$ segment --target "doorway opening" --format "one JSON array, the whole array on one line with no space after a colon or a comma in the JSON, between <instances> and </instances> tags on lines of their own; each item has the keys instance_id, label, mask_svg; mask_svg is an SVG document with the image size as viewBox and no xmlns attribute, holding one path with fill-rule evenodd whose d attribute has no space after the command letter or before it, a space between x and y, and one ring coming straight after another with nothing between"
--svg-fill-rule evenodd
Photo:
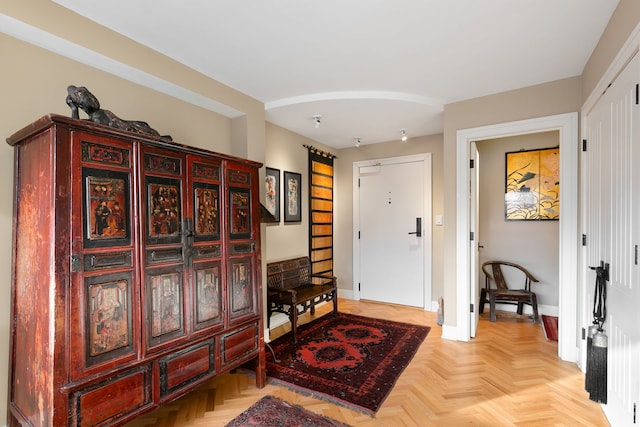
<instances>
[{"instance_id":1,"label":"doorway opening","mask_svg":"<svg viewBox=\"0 0 640 427\"><path fill-rule=\"evenodd\" d=\"M528 157L527 153L537 153L540 149L556 152L559 141L559 131L548 131L480 141L476 145L482 160L477 173L479 177L478 194L479 206L478 234L478 266L487 261L496 260L512 262L523 266L539 280L532 285L532 291L536 293L540 313L558 317L559 239L559 221L553 218L558 211L558 200L553 198L563 189L559 184L559 155L545 156L537 165L535 157ZM507 159L511 155L525 156L515 171L505 170ZM522 287L521 277L513 271L504 270L508 280L514 280L513 286ZM483 272L479 270L477 278L480 290L484 287L485 279ZM498 309L514 312L515 306L508 304L499 304ZM525 305L525 314L530 315L533 311L530 305ZM532 173L528 168L528 173L521 172L520 167L538 169ZM509 190L512 197L508 202L504 194ZM520 199L514 199L512 195L520 195Z\"/></svg>"},{"instance_id":2,"label":"doorway opening","mask_svg":"<svg viewBox=\"0 0 640 427\"><path fill-rule=\"evenodd\" d=\"M577 112L461 130L456 133L456 201L456 252L457 274L456 280L457 302L457 339L461 341L470 341L472 315L469 309L475 283L471 276L471 271L477 271L471 263L477 258L471 254L469 239L472 229L469 198L470 190L469 168L470 148L473 142L510 136L558 130L560 137L560 180L563 190L560 195L559 245L559 314L563 319L559 329L558 354L560 358L567 361L576 362L578 353L577 338L577 313L578 273L577 268L578 256L578 122Z\"/></svg>"}]
</instances>

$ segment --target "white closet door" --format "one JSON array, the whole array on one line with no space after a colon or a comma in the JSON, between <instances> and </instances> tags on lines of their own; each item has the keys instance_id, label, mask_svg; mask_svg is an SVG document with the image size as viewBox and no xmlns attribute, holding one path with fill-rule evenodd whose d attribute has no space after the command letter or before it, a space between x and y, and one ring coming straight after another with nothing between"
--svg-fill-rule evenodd
<instances>
[{"instance_id":1,"label":"white closet door","mask_svg":"<svg viewBox=\"0 0 640 427\"><path fill-rule=\"evenodd\" d=\"M634 406L640 399L640 267L639 262L640 228L640 109L636 84L640 81L640 56L636 55L608 89L586 120L588 149L584 157L585 177L586 181L584 186L585 232L587 236L586 261L588 266L597 266L602 262L610 264L610 280L607 286L607 318L604 326L608 339L608 402L604 408L613 426L633 425ZM595 273L590 270L587 274L587 301L593 303Z\"/></svg>"}]
</instances>

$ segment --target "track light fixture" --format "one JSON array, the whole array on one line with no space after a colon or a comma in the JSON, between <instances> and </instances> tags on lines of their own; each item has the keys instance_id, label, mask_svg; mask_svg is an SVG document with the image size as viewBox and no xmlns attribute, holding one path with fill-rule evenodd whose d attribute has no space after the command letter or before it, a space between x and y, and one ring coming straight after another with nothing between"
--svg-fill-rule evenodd
<instances>
[{"instance_id":1,"label":"track light fixture","mask_svg":"<svg viewBox=\"0 0 640 427\"><path fill-rule=\"evenodd\" d=\"M321 115L315 115L313 116L315 127L316 129L320 127L321 121Z\"/></svg>"},{"instance_id":2,"label":"track light fixture","mask_svg":"<svg viewBox=\"0 0 640 427\"><path fill-rule=\"evenodd\" d=\"M406 129L401 129L401 140L402 142L406 142L408 138L406 133Z\"/></svg>"},{"instance_id":3,"label":"track light fixture","mask_svg":"<svg viewBox=\"0 0 640 427\"><path fill-rule=\"evenodd\" d=\"M356 137L355 140L355 147L360 147L361 143L361 139L358 137Z\"/></svg>"}]
</instances>

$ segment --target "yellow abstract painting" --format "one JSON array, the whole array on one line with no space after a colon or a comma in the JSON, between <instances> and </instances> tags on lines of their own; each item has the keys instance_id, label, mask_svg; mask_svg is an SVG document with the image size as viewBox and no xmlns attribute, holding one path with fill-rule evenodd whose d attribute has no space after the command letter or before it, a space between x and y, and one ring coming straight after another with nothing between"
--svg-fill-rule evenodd
<instances>
[{"instance_id":1,"label":"yellow abstract painting","mask_svg":"<svg viewBox=\"0 0 640 427\"><path fill-rule=\"evenodd\" d=\"M506 153L506 179L505 202L505 220L558 220L560 204L560 182L559 178L560 152L559 147L522 151Z\"/></svg>"}]
</instances>

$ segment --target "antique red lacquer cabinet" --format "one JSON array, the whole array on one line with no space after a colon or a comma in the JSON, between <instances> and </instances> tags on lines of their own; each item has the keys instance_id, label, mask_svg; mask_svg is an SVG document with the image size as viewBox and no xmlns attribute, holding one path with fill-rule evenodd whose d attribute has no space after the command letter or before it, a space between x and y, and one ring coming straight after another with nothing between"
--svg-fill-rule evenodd
<instances>
[{"instance_id":1,"label":"antique red lacquer cabinet","mask_svg":"<svg viewBox=\"0 0 640 427\"><path fill-rule=\"evenodd\" d=\"M258 163L58 115L47 115L7 139L15 150L15 181L9 407L9 425L68 426L120 425L147 411L187 393L202 382L245 363L255 363L257 386L262 387L265 381L263 340L258 179Z\"/></svg>"}]
</instances>

